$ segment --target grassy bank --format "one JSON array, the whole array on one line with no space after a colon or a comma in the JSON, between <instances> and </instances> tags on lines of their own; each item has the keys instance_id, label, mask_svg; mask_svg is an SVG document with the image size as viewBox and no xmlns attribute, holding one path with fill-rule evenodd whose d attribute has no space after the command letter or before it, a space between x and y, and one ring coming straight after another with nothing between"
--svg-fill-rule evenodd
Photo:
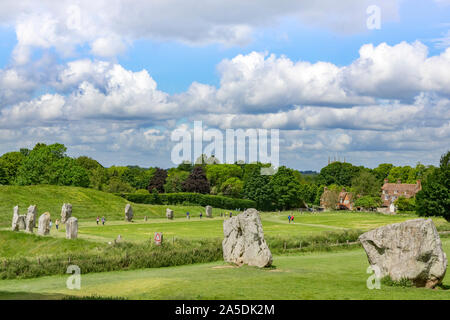
<instances>
[{"instance_id":1,"label":"grassy bank","mask_svg":"<svg viewBox=\"0 0 450 320\"><path fill-rule=\"evenodd\" d=\"M26 214L28 207L32 204L37 205L39 215L45 212L49 212L55 219L60 217L61 209L63 203L71 203L73 207L73 215L79 219L84 221L89 220L94 221L97 216L105 216L108 221L124 219L124 210L127 200L118 196L93 189L74 187L40 185L36 186L0 186L0 226L4 227L10 225L13 213L13 207L19 204L20 214ZM165 211L168 206L158 205L133 204L134 216L136 220L143 220L146 215L149 219L165 217ZM204 208L200 206L172 206L176 217L180 218L184 217L187 211L197 215L201 212L204 212ZM222 210L214 208L213 213L219 214Z\"/></svg>"}]
</instances>

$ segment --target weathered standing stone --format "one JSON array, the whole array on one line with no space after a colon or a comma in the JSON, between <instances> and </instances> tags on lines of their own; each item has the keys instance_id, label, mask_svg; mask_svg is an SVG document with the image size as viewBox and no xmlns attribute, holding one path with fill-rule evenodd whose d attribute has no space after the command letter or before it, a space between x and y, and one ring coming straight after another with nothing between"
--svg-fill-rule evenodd
<instances>
[{"instance_id":1,"label":"weathered standing stone","mask_svg":"<svg viewBox=\"0 0 450 320\"><path fill-rule=\"evenodd\" d=\"M28 209L25 221L26 223L26 228L25 230L29 232L33 232L34 229L36 224L37 216L37 206L35 205L31 205Z\"/></svg>"},{"instance_id":2,"label":"weathered standing stone","mask_svg":"<svg viewBox=\"0 0 450 320\"><path fill-rule=\"evenodd\" d=\"M369 262L371 266L376 266L380 269L381 277L388 276L394 281L398 281L402 279L409 279L418 287L423 287L432 288L441 282L445 275L447 266L447 260L446 255L442 248L440 237L431 219L415 219L400 223L392 224L372 230L361 235L359 238L366 252Z\"/></svg>"},{"instance_id":3,"label":"weathered standing stone","mask_svg":"<svg viewBox=\"0 0 450 320\"><path fill-rule=\"evenodd\" d=\"M133 217L133 210L130 204L127 204L125 208L125 217L126 221L131 222Z\"/></svg>"},{"instance_id":4,"label":"weathered standing stone","mask_svg":"<svg viewBox=\"0 0 450 320\"><path fill-rule=\"evenodd\" d=\"M246 211L234 217L224 221L223 227L224 233L224 239L222 243L224 260L227 262L233 263L239 266L245 264L251 266L264 267L272 265L272 255L264 239L262 224L258 211L255 209L247 209Z\"/></svg>"},{"instance_id":5,"label":"weathered standing stone","mask_svg":"<svg viewBox=\"0 0 450 320\"><path fill-rule=\"evenodd\" d=\"M26 215L19 215L18 220L18 226L19 230L26 230Z\"/></svg>"},{"instance_id":6,"label":"weathered standing stone","mask_svg":"<svg viewBox=\"0 0 450 320\"><path fill-rule=\"evenodd\" d=\"M38 224L38 234L41 235L48 235L50 232L50 213L46 212L39 217Z\"/></svg>"},{"instance_id":7,"label":"weathered standing stone","mask_svg":"<svg viewBox=\"0 0 450 320\"><path fill-rule=\"evenodd\" d=\"M174 213L173 210L172 210L168 208L166 210L166 215L167 219L171 219L171 221L174 217Z\"/></svg>"},{"instance_id":8,"label":"weathered standing stone","mask_svg":"<svg viewBox=\"0 0 450 320\"><path fill-rule=\"evenodd\" d=\"M206 217L211 218L212 218L212 207L208 205L207 207L206 205Z\"/></svg>"},{"instance_id":9,"label":"weathered standing stone","mask_svg":"<svg viewBox=\"0 0 450 320\"><path fill-rule=\"evenodd\" d=\"M78 234L78 219L74 217L71 217L66 220L66 238L69 239L76 239Z\"/></svg>"},{"instance_id":10,"label":"weathered standing stone","mask_svg":"<svg viewBox=\"0 0 450 320\"><path fill-rule=\"evenodd\" d=\"M65 224L72 215L72 206L73 205L64 203L61 210L61 223Z\"/></svg>"},{"instance_id":11,"label":"weathered standing stone","mask_svg":"<svg viewBox=\"0 0 450 320\"><path fill-rule=\"evenodd\" d=\"M14 231L19 231L19 208L20 207L16 206L13 209L13 216L11 230Z\"/></svg>"}]
</instances>

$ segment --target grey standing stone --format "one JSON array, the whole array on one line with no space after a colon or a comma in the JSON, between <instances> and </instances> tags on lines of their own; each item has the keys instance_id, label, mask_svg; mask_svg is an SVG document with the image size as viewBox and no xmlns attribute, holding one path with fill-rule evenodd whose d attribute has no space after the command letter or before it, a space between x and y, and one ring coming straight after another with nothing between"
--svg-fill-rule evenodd
<instances>
[{"instance_id":1,"label":"grey standing stone","mask_svg":"<svg viewBox=\"0 0 450 320\"><path fill-rule=\"evenodd\" d=\"M272 255L264 239L262 224L258 211L255 209L247 209L246 211L236 216L224 221L223 225L224 235L224 239L222 243L223 249L223 257L226 262L233 263L239 266L246 264L250 266L264 267L272 265Z\"/></svg>"},{"instance_id":2,"label":"grey standing stone","mask_svg":"<svg viewBox=\"0 0 450 320\"><path fill-rule=\"evenodd\" d=\"M174 218L174 214L173 210L172 210L168 208L166 210L166 215L167 219L173 220L172 219Z\"/></svg>"},{"instance_id":3,"label":"grey standing stone","mask_svg":"<svg viewBox=\"0 0 450 320\"><path fill-rule=\"evenodd\" d=\"M38 224L38 234L41 235L48 235L50 232L50 224L49 226L50 220L50 213L46 212L39 217Z\"/></svg>"},{"instance_id":4,"label":"grey standing stone","mask_svg":"<svg viewBox=\"0 0 450 320\"><path fill-rule=\"evenodd\" d=\"M381 277L388 276L395 281L403 279L411 280L416 287L423 287L432 288L441 283L445 275L447 266L447 260L446 255L442 248L441 240L432 219L414 219L402 223L398 223L385 226L372 230L361 235L359 239L365 249L370 266L376 266L380 269Z\"/></svg>"},{"instance_id":5,"label":"grey standing stone","mask_svg":"<svg viewBox=\"0 0 450 320\"><path fill-rule=\"evenodd\" d=\"M125 208L125 217L126 221L131 222L133 217L133 210L130 204L127 204Z\"/></svg>"},{"instance_id":6,"label":"grey standing stone","mask_svg":"<svg viewBox=\"0 0 450 320\"><path fill-rule=\"evenodd\" d=\"M78 235L78 219L74 217L71 217L66 220L66 238L69 239L76 239Z\"/></svg>"},{"instance_id":7,"label":"grey standing stone","mask_svg":"<svg viewBox=\"0 0 450 320\"><path fill-rule=\"evenodd\" d=\"M61 210L61 223L65 224L72 215L72 206L73 205L64 203Z\"/></svg>"},{"instance_id":8,"label":"grey standing stone","mask_svg":"<svg viewBox=\"0 0 450 320\"><path fill-rule=\"evenodd\" d=\"M13 214L11 230L14 231L19 231L19 207L17 206L16 205L13 209Z\"/></svg>"},{"instance_id":9,"label":"grey standing stone","mask_svg":"<svg viewBox=\"0 0 450 320\"><path fill-rule=\"evenodd\" d=\"M208 205L207 207L206 205L206 217L211 218L212 218L212 207Z\"/></svg>"},{"instance_id":10,"label":"grey standing stone","mask_svg":"<svg viewBox=\"0 0 450 320\"><path fill-rule=\"evenodd\" d=\"M30 205L27 212L26 219L26 229L24 229L28 232L33 232L34 229L36 224L37 216L37 206L35 205Z\"/></svg>"},{"instance_id":11,"label":"grey standing stone","mask_svg":"<svg viewBox=\"0 0 450 320\"><path fill-rule=\"evenodd\" d=\"M26 230L26 215L19 215L18 222L19 230Z\"/></svg>"}]
</instances>

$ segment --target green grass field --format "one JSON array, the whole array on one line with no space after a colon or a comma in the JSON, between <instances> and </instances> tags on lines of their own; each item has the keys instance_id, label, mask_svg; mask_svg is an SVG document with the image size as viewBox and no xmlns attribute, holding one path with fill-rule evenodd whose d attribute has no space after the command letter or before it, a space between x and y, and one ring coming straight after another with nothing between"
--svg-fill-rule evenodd
<instances>
[{"instance_id":1,"label":"green grass field","mask_svg":"<svg viewBox=\"0 0 450 320\"><path fill-rule=\"evenodd\" d=\"M132 299L450 299L450 276L445 277L443 289L431 290L382 286L382 290L367 290L366 285L368 261L362 248L342 250L338 248L328 252L299 253L297 249L285 251L279 249L286 240L303 238L320 235L327 236L330 232L341 233L347 230L359 230L364 231L388 224L418 218L414 215L386 215L373 213L341 212L295 213L295 223L289 224L287 217L291 212L261 213L264 233L270 245L278 241L278 252L285 255L274 255L274 268L262 270L248 267L235 268L220 262L169 267L84 274L81 291L72 291L65 288L66 275L59 275L29 279L0 280L0 299L60 299L67 295L121 297ZM124 222L124 208L127 201L111 194L89 189L69 187L43 186L20 187L16 186L0 186L0 258L34 258L65 254L101 253L120 234L125 241L139 244L152 238L155 232L163 232L165 241L213 239L221 239L223 235L222 228L224 217L220 217L220 213L230 211L214 208L212 219L198 217L205 208L198 206L170 206L175 212L175 219L170 221L165 218L165 206L134 204L134 222ZM66 240L64 225L57 231L54 226L49 237L43 237L9 231L13 207L19 204L22 213L26 213L26 208L31 204L37 204L39 215L48 210L52 215L53 220L60 216L61 207L64 202L70 202L73 206L73 215L79 219L79 240ZM450 230L450 224L441 218L432 218L439 230ZM96 225L95 217L104 215L107 219L106 226ZM450 238L442 238L448 256L450 256ZM192 219L186 219L186 210L191 213ZM144 216L149 217L148 221L144 221Z\"/></svg>"},{"instance_id":2,"label":"green grass field","mask_svg":"<svg viewBox=\"0 0 450 320\"><path fill-rule=\"evenodd\" d=\"M18 205L20 214L26 214L27 208L31 205L37 205L39 215L45 212L50 212L53 220L60 218L61 208L64 203L71 203L73 207L73 215L82 221L94 221L97 216L104 216L109 221L124 219L124 211L127 201L119 196L87 188L56 186L38 185L40 186L0 186L0 226L6 226L10 225L13 213L14 206ZM161 218L165 217L165 211L168 206L158 205L133 204L134 216L136 220L143 220L146 215L149 219L156 218ZM197 216L205 208L198 206L172 206L170 207L174 212L176 218L186 217L186 212L189 211L192 215ZM214 208L212 212L217 215L226 210Z\"/></svg>"},{"instance_id":3,"label":"green grass field","mask_svg":"<svg viewBox=\"0 0 450 320\"><path fill-rule=\"evenodd\" d=\"M443 288L434 289L390 287L382 284L380 290L367 288L366 281L369 276L366 272L368 264L364 250L358 249L326 253L311 253L299 255L274 256L274 268L260 269L249 267L232 267L221 262L174 267L100 273L83 275L81 281L81 290L70 290L66 288L67 276L56 276L22 280L0 280L0 299L62 299L65 295L88 296L97 295L101 296L124 297L130 299L450 299L450 275L445 276ZM443 239L444 248L448 256L450 255L450 239Z\"/></svg>"}]
</instances>

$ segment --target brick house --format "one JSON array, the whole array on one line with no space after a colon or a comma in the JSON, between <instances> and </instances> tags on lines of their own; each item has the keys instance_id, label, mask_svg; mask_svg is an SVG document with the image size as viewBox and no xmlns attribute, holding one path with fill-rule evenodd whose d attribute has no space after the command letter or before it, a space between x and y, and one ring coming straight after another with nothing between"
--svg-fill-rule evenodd
<instances>
[{"instance_id":1,"label":"brick house","mask_svg":"<svg viewBox=\"0 0 450 320\"><path fill-rule=\"evenodd\" d=\"M389 212L395 212L396 210L394 203L395 200L402 196L406 198L410 198L415 196L417 192L421 190L421 181L417 180L416 184L407 184L401 183L401 180L398 180L397 183L389 183L386 178L382 187L382 191L381 198L383 202L382 206L389 208Z\"/></svg>"},{"instance_id":2,"label":"brick house","mask_svg":"<svg viewBox=\"0 0 450 320\"><path fill-rule=\"evenodd\" d=\"M331 190L324 186L324 191L320 199L320 206L326 209L330 209L353 210L353 197L352 193L346 191L345 187L339 192Z\"/></svg>"}]
</instances>

